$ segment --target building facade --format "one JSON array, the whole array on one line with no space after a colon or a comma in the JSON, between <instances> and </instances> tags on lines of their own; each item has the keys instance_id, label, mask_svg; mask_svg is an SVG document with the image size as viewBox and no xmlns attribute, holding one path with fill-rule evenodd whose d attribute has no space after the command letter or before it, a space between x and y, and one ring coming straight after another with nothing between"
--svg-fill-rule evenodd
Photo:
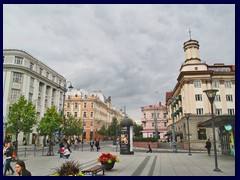
<instances>
[{"instance_id":1,"label":"building facade","mask_svg":"<svg viewBox=\"0 0 240 180\"><path fill-rule=\"evenodd\" d=\"M21 50L13 49L4 49L3 52L3 118L4 124L7 123L8 115L10 106L14 103L18 101L22 94L28 101L32 101L36 108L37 116L38 123L44 115L48 107L55 106L60 113L63 109L63 98L65 90L64 86L66 81L64 77L43 63L26 52ZM25 134L28 144L42 144L40 137L36 131L36 127L33 128L33 133L26 135ZM23 134L19 134L19 143L22 144ZM12 139L16 139L13 136Z\"/></svg>"},{"instance_id":2,"label":"building facade","mask_svg":"<svg viewBox=\"0 0 240 180\"><path fill-rule=\"evenodd\" d=\"M211 126L209 127L203 126L202 123L210 119L211 119L211 106L207 97L203 91L209 89L217 89L218 91L215 98L214 105L214 115L219 118L229 116L235 121L235 65L226 65L222 63L216 63L213 65L209 65L205 62L201 61L199 54L199 42L195 40L190 40L184 43L185 61L180 68L180 72L175 86L172 92L167 92L166 97L166 102L168 118L168 139L172 140L172 126L175 130L176 139L178 143L183 143L185 150L187 147L188 138L187 133L187 121L184 113L190 113L189 126L191 145L191 149L205 149L205 143L207 139L213 140L213 134ZM216 134L218 150L221 150L222 144L221 145L220 127L216 126Z\"/></svg>"},{"instance_id":3,"label":"building facade","mask_svg":"<svg viewBox=\"0 0 240 180\"><path fill-rule=\"evenodd\" d=\"M146 106L141 108L143 118L141 119L143 128L142 134L143 132L143 137L147 138L148 137L155 137L155 117L157 121L158 136L161 140L165 140L166 136L165 135L167 132L167 122L166 107L161 104L161 102L159 102L159 104L157 106L153 105Z\"/></svg>"},{"instance_id":4,"label":"building facade","mask_svg":"<svg viewBox=\"0 0 240 180\"><path fill-rule=\"evenodd\" d=\"M81 120L83 122L84 130L84 134L83 139L86 141L90 141L91 139L95 140L96 139L101 139L105 138L98 133L98 132L104 124L106 128L108 128L112 121L113 117L117 117L116 118L120 124L121 119L122 120L123 116L121 111L116 109L117 108L112 107L111 101L111 97L110 96L107 98L103 95L101 91L96 91L90 92L90 93L83 89L78 90L76 89L72 89L72 90L67 92L66 95L65 105L64 110L64 114L66 118L72 115L77 119ZM81 128L83 127L78 127Z\"/></svg>"}]
</instances>

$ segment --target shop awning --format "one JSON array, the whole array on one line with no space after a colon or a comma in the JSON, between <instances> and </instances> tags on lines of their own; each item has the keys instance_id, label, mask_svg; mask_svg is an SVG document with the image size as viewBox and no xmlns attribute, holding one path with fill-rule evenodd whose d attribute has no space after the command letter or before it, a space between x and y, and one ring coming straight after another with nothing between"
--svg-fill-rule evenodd
<instances>
[{"instance_id":1,"label":"shop awning","mask_svg":"<svg viewBox=\"0 0 240 180\"><path fill-rule=\"evenodd\" d=\"M215 127L219 127L223 126L227 124L229 124L233 126L235 126L235 115L221 115L219 116L215 116L214 119L214 123ZM212 119L210 119L203 122L201 122L197 125L201 126L206 127L212 127Z\"/></svg>"}]
</instances>

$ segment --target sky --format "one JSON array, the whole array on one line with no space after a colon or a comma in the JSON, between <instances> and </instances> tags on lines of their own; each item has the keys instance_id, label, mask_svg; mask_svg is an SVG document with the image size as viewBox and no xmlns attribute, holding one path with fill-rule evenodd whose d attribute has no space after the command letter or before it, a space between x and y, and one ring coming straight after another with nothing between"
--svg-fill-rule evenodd
<instances>
[{"instance_id":1,"label":"sky","mask_svg":"<svg viewBox=\"0 0 240 180\"><path fill-rule=\"evenodd\" d=\"M190 39L189 28L191 32L191 38L200 42L200 59L210 65L216 63L235 64L235 4L207 4L203 5L197 4L193 5L183 4L133 4L70 4L55 5L48 4L44 5L18 4L3 4L3 48L24 50L66 78L75 89L84 89L90 92L100 90L106 97L111 96L113 106L120 109L126 106L126 113L133 119L139 122L143 116L140 107L151 105L156 105L161 101L164 105L166 92L172 91L176 83L180 68L185 59L183 43Z\"/></svg>"}]
</instances>

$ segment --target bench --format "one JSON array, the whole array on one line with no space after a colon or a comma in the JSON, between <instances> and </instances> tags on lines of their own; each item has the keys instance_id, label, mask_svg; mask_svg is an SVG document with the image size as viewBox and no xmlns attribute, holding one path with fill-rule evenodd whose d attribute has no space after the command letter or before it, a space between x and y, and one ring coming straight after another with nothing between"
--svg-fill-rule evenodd
<instances>
[{"instance_id":1,"label":"bench","mask_svg":"<svg viewBox=\"0 0 240 180\"><path fill-rule=\"evenodd\" d=\"M82 171L83 174L87 174L92 175L92 176L97 175L98 172L103 171L103 176L105 171L105 166L103 165L96 165L88 169Z\"/></svg>"}]
</instances>

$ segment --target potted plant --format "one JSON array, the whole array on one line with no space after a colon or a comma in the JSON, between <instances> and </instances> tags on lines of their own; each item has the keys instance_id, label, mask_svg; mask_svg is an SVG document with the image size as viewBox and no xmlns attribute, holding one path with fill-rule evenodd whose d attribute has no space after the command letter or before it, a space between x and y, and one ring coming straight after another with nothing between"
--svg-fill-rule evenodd
<instances>
[{"instance_id":1,"label":"potted plant","mask_svg":"<svg viewBox=\"0 0 240 180\"><path fill-rule=\"evenodd\" d=\"M114 166L115 162L120 162L119 158L115 155L109 154L111 153L105 152L107 153L103 153L98 157L97 161L101 163L103 165L105 165L105 169L108 170L112 169Z\"/></svg>"},{"instance_id":2,"label":"potted plant","mask_svg":"<svg viewBox=\"0 0 240 180\"><path fill-rule=\"evenodd\" d=\"M51 176L84 176L84 174L80 171L81 167L81 164L77 161L72 160L64 162L61 166L55 169L56 172L55 173L50 175Z\"/></svg>"}]
</instances>

